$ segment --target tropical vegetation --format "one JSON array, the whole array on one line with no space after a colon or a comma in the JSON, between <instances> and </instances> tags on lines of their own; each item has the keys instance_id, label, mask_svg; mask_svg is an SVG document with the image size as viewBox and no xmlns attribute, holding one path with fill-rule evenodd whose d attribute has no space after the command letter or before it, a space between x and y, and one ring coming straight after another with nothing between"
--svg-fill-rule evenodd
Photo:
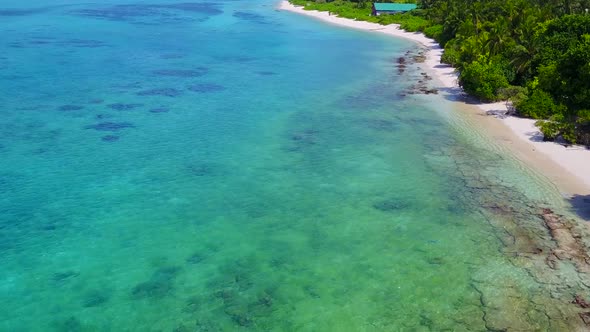
<instances>
[{"instance_id":1,"label":"tropical vegetation","mask_svg":"<svg viewBox=\"0 0 590 332\"><path fill-rule=\"evenodd\" d=\"M371 16L371 3L364 0L351 1L339 0L328 2L321 0L291 0L293 4L302 5L307 9L330 11L339 16L383 24L399 23L403 29L410 31L420 31L439 42L445 49L442 60L459 69L459 82L465 91L484 101L511 100L518 114L539 120L537 124L547 140L562 138L571 143L590 145L590 13L590 0L418 0L418 9L402 14Z\"/></svg>"}]
</instances>

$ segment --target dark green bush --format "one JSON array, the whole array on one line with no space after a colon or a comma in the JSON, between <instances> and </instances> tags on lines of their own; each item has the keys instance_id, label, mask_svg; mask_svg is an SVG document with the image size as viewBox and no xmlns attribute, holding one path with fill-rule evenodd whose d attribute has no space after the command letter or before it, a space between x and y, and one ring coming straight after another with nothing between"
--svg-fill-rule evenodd
<instances>
[{"instance_id":1,"label":"dark green bush","mask_svg":"<svg viewBox=\"0 0 590 332\"><path fill-rule=\"evenodd\" d=\"M530 117L536 119L546 119L554 115L565 113L565 107L561 105L557 105L548 93L540 89L534 89L531 94L519 102L515 104L518 113L526 117Z\"/></svg>"},{"instance_id":2,"label":"dark green bush","mask_svg":"<svg viewBox=\"0 0 590 332\"><path fill-rule=\"evenodd\" d=\"M540 130L541 132L544 136L544 140L548 140L549 141L553 140L559 135L560 131L560 127L558 123L554 121L540 120L535 123L535 124Z\"/></svg>"},{"instance_id":3,"label":"dark green bush","mask_svg":"<svg viewBox=\"0 0 590 332\"><path fill-rule=\"evenodd\" d=\"M478 61L474 61L463 68L459 77L459 83L466 92L484 101L499 101L498 90L510 86L506 77L505 77L501 66L493 64L483 63Z\"/></svg>"},{"instance_id":4,"label":"dark green bush","mask_svg":"<svg viewBox=\"0 0 590 332\"><path fill-rule=\"evenodd\" d=\"M548 120L540 120L535 123L543 134L545 140L551 141L555 139L560 136L568 142L575 144L577 143L577 137L575 125L571 121L567 121L561 116L557 115Z\"/></svg>"},{"instance_id":5,"label":"dark green bush","mask_svg":"<svg viewBox=\"0 0 590 332\"><path fill-rule=\"evenodd\" d=\"M438 25L434 25L424 28L423 32L426 36L435 40L440 43L442 42L443 25L437 24Z\"/></svg>"},{"instance_id":6,"label":"dark green bush","mask_svg":"<svg viewBox=\"0 0 590 332\"><path fill-rule=\"evenodd\" d=\"M445 47L444 51L441 58L441 62L444 63L449 64L456 67L460 62L460 58L461 56L459 50L453 47L455 45L449 45L450 44L449 42L447 47Z\"/></svg>"},{"instance_id":7,"label":"dark green bush","mask_svg":"<svg viewBox=\"0 0 590 332\"><path fill-rule=\"evenodd\" d=\"M411 13L403 13L399 14L383 15L377 16L377 22L384 25L393 24L399 24L402 29L413 32L418 31L422 31L430 25L430 22L422 17L415 15Z\"/></svg>"},{"instance_id":8,"label":"dark green bush","mask_svg":"<svg viewBox=\"0 0 590 332\"><path fill-rule=\"evenodd\" d=\"M405 30L413 32L418 31L422 31L429 26L429 22L423 18L411 15L412 14L399 14L404 16L405 17L401 17L400 23L400 27ZM396 15L391 15L394 16Z\"/></svg>"},{"instance_id":9,"label":"dark green bush","mask_svg":"<svg viewBox=\"0 0 590 332\"><path fill-rule=\"evenodd\" d=\"M519 86L511 86L499 89L497 92L498 98L501 100L509 100L515 105L520 103L527 98L528 90L527 88Z\"/></svg>"}]
</instances>

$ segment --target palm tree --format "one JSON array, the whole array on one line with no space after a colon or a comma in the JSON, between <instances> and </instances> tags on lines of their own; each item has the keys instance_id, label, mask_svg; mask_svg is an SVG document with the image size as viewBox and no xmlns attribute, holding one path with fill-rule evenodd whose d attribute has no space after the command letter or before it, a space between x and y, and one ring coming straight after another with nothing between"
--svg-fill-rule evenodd
<instances>
[{"instance_id":1,"label":"palm tree","mask_svg":"<svg viewBox=\"0 0 590 332\"><path fill-rule=\"evenodd\" d=\"M510 38L509 31L509 23L507 18L502 16L496 21L489 31L488 38L485 44L485 48L488 50L490 56L492 56L503 53L504 46Z\"/></svg>"}]
</instances>

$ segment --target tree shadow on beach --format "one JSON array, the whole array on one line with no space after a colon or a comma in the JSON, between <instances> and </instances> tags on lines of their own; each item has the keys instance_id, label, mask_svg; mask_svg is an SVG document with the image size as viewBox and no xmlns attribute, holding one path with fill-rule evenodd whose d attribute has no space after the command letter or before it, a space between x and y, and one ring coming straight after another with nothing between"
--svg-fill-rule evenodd
<instances>
[{"instance_id":1,"label":"tree shadow on beach","mask_svg":"<svg viewBox=\"0 0 590 332\"><path fill-rule=\"evenodd\" d=\"M585 220L590 221L590 195L574 195L568 199L569 202L572 206L572 210L581 218Z\"/></svg>"},{"instance_id":2,"label":"tree shadow on beach","mask_svg":"<svg viewBox=\"0 0 590 332\"><path fill-rule=\"evenodd\" d=\"M482 103L481 101L474 97L467 94L460 87L457 86L453 87L436 87L440 94L447 100L454 102L462 102L466 104L473 105L478 105Z\"/></svg>"}]
</instances>

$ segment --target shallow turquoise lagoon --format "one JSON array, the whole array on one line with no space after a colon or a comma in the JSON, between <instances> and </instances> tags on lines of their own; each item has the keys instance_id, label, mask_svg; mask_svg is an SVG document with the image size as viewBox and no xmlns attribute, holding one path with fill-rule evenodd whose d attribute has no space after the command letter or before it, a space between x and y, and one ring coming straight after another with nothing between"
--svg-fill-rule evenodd
<instances>
[{"instance_id":1,"label":"shallow turquoise lagoon","mask_svg":"<svg viewBox=\"0 0 590 332\"><path fill-rule=\"evenodd\" d=\"M514 252L529 253L519 239L524 236L532 249L550 247L551 241L537 214L541 206L559 210L560 197L554 188L462 122L442 97L406 95L402 92L421 76L417 64L400 73L396 67L397 58L417 54L417 46L409 42L335 27L274 9L274 1L151 2L106 1L89 5L67 0L21 3L0 0L0 298L0 331L442 331L481 331L510 327L516 330L562 330L569 327L571 295L583 289L576 269L558 274Z\"/></svg>"}]
</instances>

